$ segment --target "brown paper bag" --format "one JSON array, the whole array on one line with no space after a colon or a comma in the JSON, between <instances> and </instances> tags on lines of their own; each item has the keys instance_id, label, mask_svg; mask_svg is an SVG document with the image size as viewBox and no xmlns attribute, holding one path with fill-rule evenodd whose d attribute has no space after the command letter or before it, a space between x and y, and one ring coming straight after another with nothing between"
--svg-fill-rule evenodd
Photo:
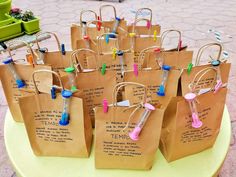
<instances>
[{"instance_id":1,"label":"brown paper bag","mask_svg":"<svg viewBox=\"0 0 236 177\"><path fill-rule=\"evenodd\" d=\"M147 69L149 68L144 69L139 65L137 73L134 72L136 71L128 71L124 73L124 79L123 77L124 82L136 82L142 84L146 86L148 90L148 96L152 101L151 103L157 107L163 107L163 108L167 106L171 98L177 95L178 82L179 80L180 74L180 70L178 70L170 68L165 86L165 96L160 96L156 93L160 90L160 86L162 85L163 76L164 72L163 70L157 70ZM141 95L143 95L144 90L140 87L128 86L125 89L124 95L125 99L129 100L131 104L136 104L140 102L142 98Z\"/></svg>"},{"instance_id":2,"label":"brown paper bag","mask_svg":"<svg viewBox=\"0 0 236 177\"><path fill-rule=\"evenodd\" d=\"M165 65L168 65L174 68L179 69L183 69L188 67L189 63L193 62L192 61L193 55L193 51L188 51L182 50L184 51L180 51L166 52L164 51L160 53L155 52L157 51L148 52L142 57L146 58L144 60L143 67L145 68L160 69L160 66L156 64L158 61L163 60ZM156 46L152 47L155 48L155 47ZM142 51L140 54L141 55Z\"/></svg>"},{"instance_id":3,"label":"brown paper bag","mask_svg":"<svg viewBox=\"0 0 236 177\"><path fill-rule=\"evenodd\" d=\"M159 36L160 34L161 26L159 25L152 25L148 26L148 25L150 22L149 20L145 19L139 19L136 21L130 26L128 26L128 33L134 33L138 35L152 35ZM145 21L147 22L147 26L137 26L136 24L141 21Z\"/></svg>"},{"instance_id":4,"label":"brown paper bag","mask_svg":"<svg viewBox=\"0 0 236 177\"><path fill-rule=\"evenodd\" d=\"M162 33L161 38L160 47L156 46L149 47L140 52L140 55L143 57L137 62L140 62L144 68L148 68L159 69L159 66L165 64L163 65L168 65L177 69L182 69L187 68L190 63L192 62L193 52L194 51L187 51L182 49L186 48L182 45L181 34L181 32L177 30L167 30ZM163 44L166 37L166 36L171 33L177 33L178 35L178 41L177 48L176 50L170 49L164 49ZM159 65L155 65L158 63Z\"/></svg>"},{"instance_id":5,"label":"brown paper bag","mask_svg":"<svg viewBox=\"0 0 236 177\"><path fill-rule=\"evenodd\" d=\"M85 70L79 62L79 60L77 61L73 61L74 65L75 66L70 66L75 68L74 75L74 80L73 84L77 89L77 90L74 94L75 97L78 97L83 99L84 103L84 115L86 118L91 120L94 128L94 113L92 109L96 106L102 105L104 98L105 100L106 98L109 103L112 101L112 92L111 88L113 88L116 84L116 78L117 72L115 71L109 70L105 71L105 72L104 76L98 69L98 65L96 69ZM66 75L62 77L62 80L65 86L65 88L69 89L73 86L72 85L70 81L70 75ZM80 69L82 70L77 70L78 66L78 64ZM80 52L78 49L78 53ZM74 57L74 55L71 56ZM72 60L74 60L73 57Z\"/></svg>"},{"instance_id":6,"label":"brown paper bag","mask_svg":"<svg viewBox=\"0 0 236 177\"><path fill-rule=\"evenodd\" d=\"M153 25L152 22L152 10L149 8L141 8L139 9L138 9L135 15L134 23L132 25L128 26L128 31L129 33L133 33L141 35L155 35L159 36L161 27L159 26L161 25ZM143 14L141 13L149 13L149 18L145 17L146 18L141 17L140 19L139 15ZM146 26L137 26L137 22L138 23L143 21L146 22Z\"/></svg>"},{"instance_id":7,"label":"brown paper bag","mask_svg":"<svg viewBox=\"0 0 236 177\"><path fill-rule=\"evenodd\" d=\"M72 24L71 29L71 40L72 48L73 50L77 49L76 42L77 44L77 40L82 40L85 35L89 36L92 39L96 39L97 37L98 36L104 33L104 28L101 28L101 21L98 21L98 17L96 13L92 10L82 10L80 14L80 20L79 25L75 24ZM92 21L87 21L84 19L84 15L88 14L91 13L91 15L94 15L94 20ZM94 24L96 25L95 27L91 27L90 24Z\"/></svg>"},{"instance_id":8,"label":"brown paper bag","mask_svg":"<svg viewBox=\"0 0 236 177\"><path fill-rule=\"evenodd\" d=\"M62 115L63 107L63 99L61 93L57 93L55 99L52 99L51 94L39 93L36 84L35 86L36 90L36 94L31 96L20 98L19 102L21 110L30 142L32 148L35 155L40 156L51 156L74 157L88 157L90 153L91 144L92 140L92 130L90 120L86 120L84 116L83 105L82 99L71 96L69 103L69 124L63 126L59 124ZM52 73L57 76L61 84L59 88L63 91L65 91L63 86L57 73L51 71L45 70L39 70L33 73L33 79L36 74L43 72L43 73L48 72Z\"/></svg>"},{"instance_id":9,"label":"brown paper bag","mask_svg":"<svg viewBox=\"0 0 236 177\"><path fill-rule=\"evenodd\" d=\"M101 66L106 65L106 69L109 70L114 70L117 72L116 79L117 83L122 82L123 80L123 76L125 71L132 70L133 70L134 60L134 54L130 52L127 52L119 50L117 51L115 50L113 54L105 54L99 55L98 60L98 65ZM102 69L102 67L98 68L101 69Z\"/></svg>"},{"instance_id":10,"label":"brown paper bag","mask_svg":"<svg viewBox=\"0 0 236 177\"><path fill-rule=\"evenodd\" d=\"M216 68L219 68L218 73L220 76L221 81L223 84L228 82L228 80L231 64L229 63L224 63L226 62L220 59L222 51L222 45L221 45L217 43L211 43L205 45L199 49L194 67L193 66L190 72L188 69L183 70L183 72L181 76L181 91L182 95L185 95L189 90L189 85L192 81L196 74L197 73L204 69L211 67ZM216 60L212 60L211 58L211 63L218 62L221 64L217 67L216 65L215 67L211 64L208 64L199 66L200 60L204 51L208 48L210 48L211 47L217 47L219 48L219 52ZM210 86L215 79L215 74L212 72L207 72L209 73L205 74L196 88L197 91L201 90L201 88L206 88Z\"/></svg>"},{"instance_id":11,"label":"brown paper bag","mask_svg":"<svg viewBox=\"0 0 236 177\"><path fill-rule=\"evenodd\" d=\"M117 15L115 7L111 5L102 5L101 7L100 5L99 12L99 20L103 21L102 22L102 24L104 28L110 30L105 32L108 33L108 32L112 33L111 32L119 35L120 36L126 36L127 34L128 29L127 27L127 23L124 19L120 19ZM110 7L113 11L114 17L113 15L112 20L106 21L103 17L102 12L105 8L109 8ZM117 27L116 31L114 31L114 27L117 20L120 20ZM109 13L106 13L106 16L109 16Z\"/></svg>"},{"instance_id":12,"label":"brown paper bag","mask_svg":"<svg viewBox=\"0 0 236 177\"><path fill-rule=\"evenodd\" d=\"M35 94L34 93L34 89L31 77L31 75L35 70L42 69L46 69L51 70L51 66L39 65L31 65L26 63L22 64L14 62L12 62L13 67L18 75L25 85L24 87L20 88L18 88L16 81L10 69L9 70L9 65L5 64L6 65L0 65L0 77L2 84L2 85L10 111L14 120L18 122L23 122L22 114L21 114L18 101L19 98L22 97ZM49 93L50 91L46 86L50 84L52 84L52 76L46 73L44 73L39 75L34 79L36 79L37 85L40 91L43 92ZM30 45L26 44L29 50L32 51L32 49ZM9 49L9 56L13 57L12 56L11 51ZM8 58L7 60L11 59L12 58Z\"/></svg>"},{"instance_id":13,"label":"brown paper bag","mask_svg":"<svg viewBox=\"0 0 236 177\"><path fill-rule=\"evenodd\" d=\"M139 56L141 51L149 47L154 46L160 46L160 39L158 36L157 39L155 39L152 37L139 37L131 36L133 37L124 38L120 40L120 49L123 50L132 50L130 51L134 52L134 57L135 55L134 62L137 63L138 61L138 56Z\"/></svg>"},{"instance_id":14,"label":"brown paper bag","mask_svg":"<svg viewBox=\"0 0 236 177\"><path fill-rule=\"evenodd\" d=\"M90 49L94 51L99 54L109 53L111 54L113 50L113 48L119 49L119 36L117 34L109 33L105 33L97 37L99 38L95 40L94 39L84 40L86 39L78 40L77 41L77 45L78 49L80 49L85 48Z\"/></svg>"},{"instance_id":15,"label":"brown paper bag","mask_svg":"<svg viewBox=\"0 0 236 177\"><path fill-rule=\"evenodd\" d=\"M56 34L51 32L45 32L36 35L36 40L37 48L36 52L38 56L38 61L37 59L38 64L44 64L51 65L53 69L53 70L58 71L59 69L63 69L70 66L70 58L72 51L65 51L65 53L64 54L61 48L61 45L58 38ZM54 37L56 41L58 47L58 51L48 51L48 49L46 48L41 48L39 44L38 37L43 34L48 34Z\"/></svg>"},{"instance_id":16,"label":"brown paper bag","mask_svg":"<svg viewBox=\"0 0 236 177\"><path fill-rule=\"evenodd\" d=\"M209 68L199 75L199 72L194 79L191 84L192 91L191 95L195 94L197 95L194 100L198 114L199 119L194 126L194 122L189 104L183 97L175 97L172 99L165 112L162 129L160 149L163 154L169 163L170 162L182 158L186 156L200 152L213 146L220 130L221 122L226 98L227 88L221 88L215 94L213 90L199 95L199 92L195 90L196 86L201 82L202 76L210 71L214 71L216 77L216 72L214 68ZM188 97L185 95L186 99Z\"/></svg>"},{"instance_id":17,"label":"brown paper bag","mask_svg":"<svg viewBox=\"0 0 236 177\"><path fill-rule=\"evenodd\" d=\"M126 107L118 106L116 99L117 93L121 87L131 84L138 85L144 87L143 85L135 83L128 83L124 82L117 85L114 91L114 97L113 104L108 107L108 111L104 113L103 107L95 107L95 119L96 123L95 134L95 164L96 168L131 169L148 170L152 167L156 151L157 151L159 142L163 113L163 109L157 109L151 112L149 116L140 133L137 141L132 140L129 135L139 121L141 116L144 112L144 108L139 105L143 105L146 103L143 99L142 104L137 105L134 107Z\"/></svg>"}]
</instances>

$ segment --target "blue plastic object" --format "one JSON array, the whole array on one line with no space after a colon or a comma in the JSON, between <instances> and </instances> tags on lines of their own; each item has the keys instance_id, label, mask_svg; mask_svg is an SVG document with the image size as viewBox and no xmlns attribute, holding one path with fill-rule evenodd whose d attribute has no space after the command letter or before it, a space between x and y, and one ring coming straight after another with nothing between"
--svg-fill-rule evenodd
<instances>
[{"instance_id":1,"label":"blue plastic object","mask_svg":"<svg viewBox=\"0 0 236 177\"><path fill-rule=\"evenodd\" d=\"M106 35L105 38L106 43L108 44L109 42L109 35Z\"/></svg>"},{"instance_id":2,"label":"blue plastic object","mask_svg":"<svg viewBox=\"0 0 236 177\"><path fill-rule=\"evenodd\" d=\"M214 60L211 62L212 66L219 66L221 62L218 60Z\"/></svg>"},{"instance_id":3,"label":"blue plastic object","mask_svg":"<svg viewBox=\"0 0 236 177\"><path fill-rule=\"evenodd\" d=\"M61 49L62 55L65 55L66 54L65 45L66 44L61 44Z\"/></svg>"},{"instance_id":4,"label":"blue plastic object","mask_svg":"<svg viewBox=\"0 0 236 177\"><path fill-rule=\"evenodd\" d=\"M59 120L59 125L64 126L65 126L69 124L69 114L64 112L63 111L61 118L60 122Z\"/></svg>"},{"instance_id":5,"label":"blue plastic object","mask_svg":"<svg viewBox=\"0 0 236 177\"><path fill-rule=\"evenodd\" d=\"M69 100L72 95L72 92L68 90L63 90L61 93L61 94L63 98L63 110L61 118L59 122L59 125L64 126L68 125L69 123Z\"/></svg>"},{"instance_id":6,"label":"blue plastic object","mask_svg":"<svg viewBox=\"0 0 236 177\"><path fill-rule=\"evenodd\" d=\"M115 19L120 22L121 20L121 18L117 17Z\"/></svg>"},{"instance_id":7,"label":"blue plastic object","mask_svg":"<svg viewBox=\"0 0 236 177\"><path fill-rule=\"evenodd\" d=\"M165 70L169 71L171 68L169 65L164 65L163 64L162 69Z\"/></svg>"},{"instance_id":8,"label":"blue plastic object","mask_svg":"<svg viewBox=\"0 0 236 177\"><path fill-rule=\"evenodd\" d=\"M165 90L164 85L160 85L159 90L157 93L158 96L165 96Z\"/></svg>"},{"instance_id":9,"label":"blue plastic object","mask_svg":"<svg viewBox=\"0 0 236 177\"><path fill-rule=\"evenodd\" d=\"M63 98L70 98L72 96L72 92L68 90L63 90L62 93L61 93Z\"/></svg>"},{"instance_id":10,"label":"blue plastic object","mask_svg":"<svg viewBox=\"0 0 236 177\"><path fill-rule=\"evenodd\" d=\"M8 64L13 63L13 59L9 57L10 58L8 58L4 60L3 59L3 64Z\"/></svg>"},{"instance_id":11,"label":"blue plastic object","mask_svg":"<svg viewBox=\"0 0 236 177\"><path fill-rule=\"evenodd\" d=\"M111 38L116 38L116 34L117 33L113 32L108 35L110 39Z\"/></svg>"},{"instance_id":12,"label":"blue plastic object","mask_svg":"<svg viewBox=\"0 0 236 177\"><path fill-rule=\"evenodd\" d=\"M53 87L51 89L51 97L52 99L56 99L56 89L57 88Z\"/></svg>"},{"instance_id":13,"label":"blue plastic object","mask_svg":"<svg viewBox=\"0 0 236 177\"><path fill-rule=\"evenodd\" d=\"M25 85L24 81L22 80L16 80L17 87L20 88L24 87Z\"/></svg>"}]
</instances>

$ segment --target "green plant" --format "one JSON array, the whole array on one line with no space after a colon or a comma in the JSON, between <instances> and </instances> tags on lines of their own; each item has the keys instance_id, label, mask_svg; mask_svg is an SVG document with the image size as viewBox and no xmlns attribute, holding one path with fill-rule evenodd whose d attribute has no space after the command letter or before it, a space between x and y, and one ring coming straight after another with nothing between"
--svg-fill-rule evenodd
<instances>
[{"instance_id":1,"label":"green plant","mask_svg":"<svg viewBox=\"0 0 236 177\"><path fill-rule=\"evenodd\" d=\"M9 13L9 15L15 18L16 19L22 19L22 10L18 8L12 8Z\"/></svg>"},{"instance_id":2,"label":"green plant","mask_svg":"<svg viewBox=\"0 0 236 177\"><path fill-rule=\"evenodd\" d=\"M23 22L24 21L27 22L35 19L35 17L32 11L28 10L23 13L21 18Z\"/></svg>"},{"instance_id":3,"label":"green plant","mask_svg":"<svg viewBox=\"0 0 236 177\"><path fill-rule=\"evenodd\" d=\"M15 18L16 19L20 20L21 18L21 20L26 22L36 19L32 11L28 10L27 10L23 13L22 14L22 10L18 8L13 8L12 10L11 8L9 15Z\"/></svg>"}]
</instances>

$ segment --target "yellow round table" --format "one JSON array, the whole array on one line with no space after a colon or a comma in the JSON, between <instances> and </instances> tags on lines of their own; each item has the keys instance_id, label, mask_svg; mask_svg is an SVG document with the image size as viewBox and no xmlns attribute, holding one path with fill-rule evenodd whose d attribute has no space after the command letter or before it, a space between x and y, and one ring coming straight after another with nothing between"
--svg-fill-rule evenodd
<instances>
[{"instance_id":1,"label":"yellow round table","mask_svg":"<svg viewBox=\"0 0 236 177\"><path fill-rule=\"evenodd\" d=\"M213 148L197 154L169 163L165 159L159 150L157 151L154 165L150 171L119 170L110 170L96 169L94 165L94 148L92 151L90 157L86 159L53 157L38 157L34 155L31 149L24 125L23 124L14 122L9 111L8 111L6 115L4 131L5 131L5 142L7 151L10 159L15 169L18 176L27 177L212 177L217 175L224 161L230 144L231 128L230 119L227 108L225 107L222 123L221 130Z\"/></svg>"}]
</instances>

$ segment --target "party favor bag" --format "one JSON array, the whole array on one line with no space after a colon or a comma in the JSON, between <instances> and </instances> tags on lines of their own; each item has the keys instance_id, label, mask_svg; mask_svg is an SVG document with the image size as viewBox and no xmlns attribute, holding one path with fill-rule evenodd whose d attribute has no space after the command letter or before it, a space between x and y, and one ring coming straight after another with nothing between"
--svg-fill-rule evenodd
<instances>
[{"instance_id":1,"label":"party favor bag","mask_svg":"<svg viewBox=\"0 0 236 177\"><path fill-rule=\"evenodd\" d=\"M99 55L98 59L98 63L100 67L101 65L100 69L102 69L102 66L106 66L106 69L109 70L114 70L117 72L116 79L116 80L118 83L123 81L123 76L125 71L134 69L133 68L134 62L134 57L133 53L129 52L127 52L120 50L114 50L114 52L113 54L109 54Z\"/></svg>"},{"instance_id":2,"label":"party favor bag","mask_svg":"<svg viewBox=\"0 0 236 177\"><path fill-rule=\"evenodd\" d=\"M97 16L96 12L95 12L91 10L82 10L80 14L80 25L74 24L72 24L71 29L71 39L72 49L74 50L78 49L77 44L77 40L85 39L83 38L86 36L87 36L91 39L97 39L97 37L105 32L103 27L102 26L102 22L98 20L98 16ZM85 15L91 13L91 15L94 15L94 20L92 21L86 21L84 18Z\"/></svg>"},{"instance_id":3,"label":"party favor bag","mask_svg":"<svg viewBox=\"0 0 236 177\"><path fill-rule=\"evenodd\" d=\"M116 71L108 70L107 71L105 67L100 71L98 66L94 69L87 69L87 70L83 68L79 61L79 58L77 61L75 60L76 52L72 55L72 61L73 65L65 70L69 73L68 74L61 78L65 86L65 88L70 89L74 92L74 96L78 97L83 99L84 103L84 116L88 119L92 121L93 128L95 126L94 123L94 113L92 109L96 106L101 105L102 105L104 99L105 99L110 103L112 100L112 92L111 88L113 88L116 84ZM89 51L94 55L93 59L97 60L97 58L95 52L94 52ZM78 54L83 51L81 50L77 50L77 54Z\"/></svg>"},{"instance_id":4,"label":"party favor bag","mask_svg":"<svg viewBox=\"0 0 236 177\"><path fill-rule=\"evenodd\" d=\"M91 144L92 140L92 132L91 123L89 119L86 120L84 116L83 105L82 99L74 97L70 91L64 89L64 87L60 79L59 75L55 72L47 70L38 70L33 73L33 77L34 85L36 89L36 94L31 96L21 98L19 101L22 114L24 119L25 125L33 152L38 156L51 156L74 157L88 157L90 153ZM52 89L51 94L41 93L39 92L34 78L39 73L53 73L58 79L61 86L53 86ZM62 93L57 93L55 92L60 89Z\"/></svg>"},{"instance_id":5,"label":"party favor bag","mask_svg":"<svg viewBox=\"0 0 236 177\"><path fill-rule=\"evenodd\" d=\"M129 36L125 38L120 39L120 49L123 50L129 50L134 53L134 62L137 63L138 61L138 56L139 56L141 51L149 47L154 46L160 46L160 38L158 37L154 37L150 36L142 37L139 36L134 33L129 33Z\"/></svg>"},{"instance_id":6,"label":"party favor bag","mask_svg":"<svg viewBox=\"0 0 236 177\"><path fill-rule=\"evenodd\" d=\"M167 30L162 33L161 38L160 47L156 46L152 46L142 50L140 53L140 56L142 53L142 60L137 62L141 62L142 66L142 67L147 68L160 69L155 67L158 67L162 64L168 65L174 68L179 69L183 69L187 68L190 63L192 62L193 52L194 51L188 51L184 49L187 47L182 45L181 32L177 30ZM169 49L165 49L163 45L167 35L172 33L177 33L178 35L178 41L177 48L168 50ZM157 65L156 64L157 62L161 64ZM162 62L165 61L165 63Z\"/></svg>"},{"instance_id":7,"label":"party favor bag","mask_svg":"<svg viewBox=\"0 0 236 177\"><path fill-rule=\"evenodd\" d=\"M128 29L127 24L127 22L123 19L117 16L116 10L114 6L110 5L101 5L99 9L99 15L100 15L98 19L102 21L102 24L105 29L109 29L105 31L107 32L106 33L110 32L111 33L118 34L120 36L124 36L128 35L126 33ZM106 16L106 17L110 15L110 13L104 13L104 9L106 8L111 8L113 10L114 16L111 20L108 21L104 19L104 16Z\"/></svg>"},{"instance_id":8,"label":"party favor bag","mask_svg":"<svg viewBox=\"0 0 236 177\"><path fill-rule=\"evenodd\" d=\"M141 84L128 82L124 82L116 85L116 86L113 92L113 104L106 107L107 105L100 107L95 107L95 119L96 123L95 134L95 164L96 168L131 169L148 170L152 167L156 151L157 151L159 142L162 121L163 113L163 109L157 109L150 104L146 102L146 94L143 99L141 103L134 106L118 106L116 97L119 90L123 87L131 84L145 88L145 86Z\"/></svg>"},{"instance_id":9,"label":"party favor bag","mask_svg":"<svg viewBox=\"0 0 236 177\"><path fill-rule=\"evenodd\" d=\"M141 35L152 35L159 36L160 34L161 26L159 25L153 25L152 22L152 10L149 8L139 8L135 15L134 23L132 25L128 26L128 31L129 33L133 33ZM141 22L146 22L146 26L136 26L138 25L136 24ZM139 16L145 13L148 14L149 18L145 17L146 18L142 17L140 18Z\"/></svg>"},{"instance_id":10,"label":"party favor bag","mask_svg":"<svg viewBox=\"0 0 236 177\"><path fill-rule=\"evenodd\" d=\"M229 74L231 65L230 63L226 63L226 60L222 60L221 57L222 52L223 48L221 44L215 43L209 43L200 48L197 55L195 63L193 68L191 65L186 69L183 72L181 76L181 88L180 92L183 96L184 95L189 92L189 85L192 81L196 74L197 73L203 69L211 67L216 69L217 71L217 83L215 86L215 90L219 89L222 85L223 83L227 83L228 81ZM199 65L204 51L209 48L214 48L212 47L217 47L219 52L216 59L210 59L210 64L200 65ZM207 88L211 86L213 81L215 80L215 75L213 72L209 72L205 74L196 88L197 92L203 88Z\"/></svg>"},{"instance_id":11,"label":"party favor bag","mask_svg":"<svg viewBox=\"0 0 236 177\"><path fill-rule=\"evenodd\" d=\"M141 66L136 63L135 65L138 66L133 70L135 71L128 71L124 73L124 82L136 82L142 84L146 86L148 90L148 98L152 100L151 103L157 107L163 107L163 108L167 106L171 98L177 95L178 82L180 75L180 70L173 69L173 68L167 65L163 65L161 66L162 70L145 69ZM144 91L142 87L128 86L125 88L124 95L125 99L129 100L131 104L136 104L140 102ZM139 58L141 57L140 55Z\"/></svg>"},{"instance_id":12,"label":"party favor bag","mask_svg":"<svg viewBox=\"0 0 236 177\"><path fill-rule=\"evenodd\" d=\"M98 55L98 65L102 67L100 67L101 70L103 66L104 68L105 66L107 70L116 70L117 72L116 78L117 82L122 82L123 80L123 76L125 71L129 70L133 70L134 60L134 55L133 53L129 51L119 50L119 42L117 45L118 48L113 48L111 51L111 53L106 53L100 52L100 55Z\"/></svg>"},{"instance_id":13,"label":"party favor bag","mask_svg":"<svg viewBox=\"0 0 236 177\"><path fill-rule=\"evenodd\" d=\"M18 101L20 97L22 97L35 94L34 93L34 88L32 82L31 76L34 71L40 69L46 69L51 70L51 66L36 65L24 63L18 63L13 60L13 58L9 57L3 61L4 65L0 65L0 77L2 84L3 90L11 113L14 120L18 122L23 122L22 114L21 114ZM47 85L52 84L52 76L47 73L45 73L38 75L35 79L38 87L41 92L46 92L46 93L50 91L46 86ZM29 50L32 51L30 45L26 44ZM12 56L10 50L9 52L9 56ZM32 54L29 55L32 56Z\"/></svg>"},{"instance_id":14,"label":"party favor bag","mask_svg":"<svg viewBox=\"0 0 236 177\"><path fill-rule=\"evenodd\" d=\"M220 88L216 93L214 89L209 91L202 94L195 89L200 82L203 76L208 73L211 72L215 73L215 80L216 78L216 69L212 68L206 68L195 75L195 77L192 81L190 85L190 91L183 97L175 97L172 99L165 112L162 129L160 149L163 154L168 162L176 160L192 154L195 154L209 148L213 146L220 130L221 122L226 98L227 88Z\"/></svg>"},{"instance_id":15,"label":"party favor bag","mask_svg":"<svg viewBox=\"0 0 236 177\"><path fill-rule=\"evenodd\" d=\"M56 34L51 32L43 32L45 33L40 33L36 35L36 38L37 50L36 50L38 57L37 63L40 64L44 64L51 65L53 69L53 70L58 71L59 69L63 69L70 66L70 58L72 51L66 51L65 46L64 44L60 44L59 40ZM40 47L39 40L38 42L38 37L44 34L48 34L54 37L56 41L58 49L58 51L48 51L48 49L44 47Z\"/></svg>"}]
</instances>

